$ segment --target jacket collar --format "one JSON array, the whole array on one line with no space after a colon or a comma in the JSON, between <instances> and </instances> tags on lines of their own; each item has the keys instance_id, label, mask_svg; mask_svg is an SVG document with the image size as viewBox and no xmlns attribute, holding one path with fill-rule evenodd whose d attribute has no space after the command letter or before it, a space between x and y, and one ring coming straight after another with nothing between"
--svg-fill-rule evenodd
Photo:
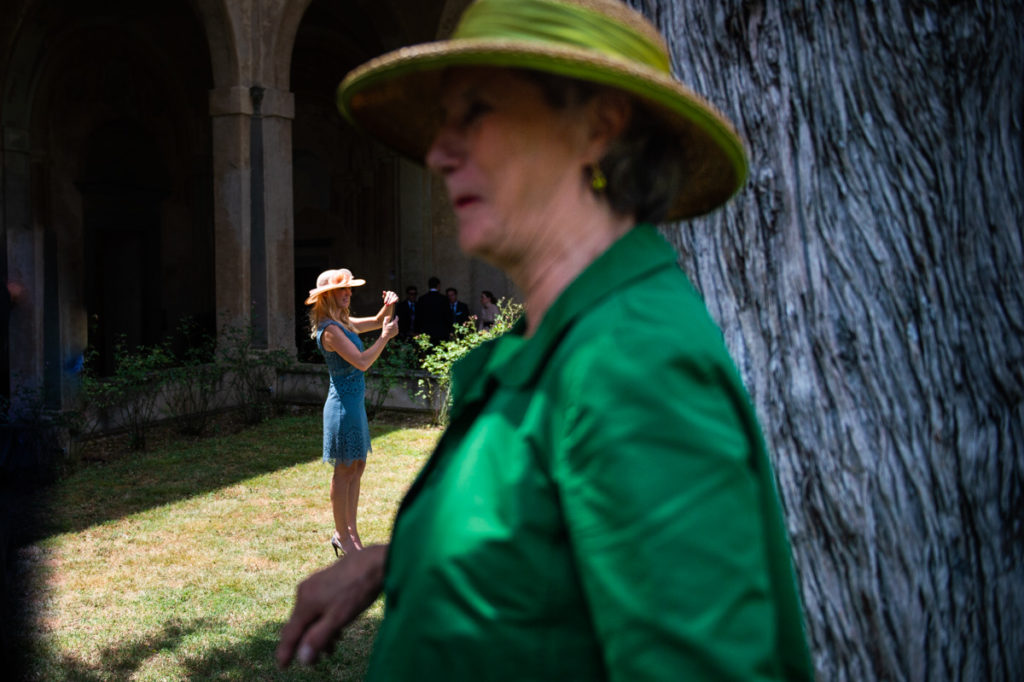
<instances>
[{"instance_id":1,"label":"jacket collar","mask_svg":"<svg viewBox=\"0 0 1024 682\"><path fill-rule=\"evenodd\" d=\"M651 224L641 224L630 230L592 263L565 289L548 310L532 338L524 338L525 319L521 319L514 328L498 339L485 343L457 363L453 370L452 387L454 399L452 418L457 417L464 407L480 399L490 392L488 384L493 381L508 387L520 387L530 383L576 320L588 310L632 281L663 268L676 267L676 253Z\"/></svg>"}]
</instances>

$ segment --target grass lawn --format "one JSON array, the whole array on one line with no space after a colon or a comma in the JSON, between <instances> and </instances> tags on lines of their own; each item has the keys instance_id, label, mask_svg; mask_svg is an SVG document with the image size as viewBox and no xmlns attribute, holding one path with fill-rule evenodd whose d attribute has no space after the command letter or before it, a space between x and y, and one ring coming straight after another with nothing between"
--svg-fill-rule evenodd
<instances>
[{"instance_id":1,"label":"grass lawn","mask_svg":"<svg viewBox=\"0 0 1024 682\"><path fill-rule=\"evenodd\" d=\"M82 468L62 481L52 493L48 537L20 551L37 576L33 605L37 629L30 673L39 680L361 680L381 613L380 600L347 630L332 656L313 667L276 671L273 656L279 631L291 610L296 584L309 573L335 560L328 542L333 529L328 498L330 467L320 462L321 420L317 414L280 417L234 435L166 443L144 453L128 454ZM365 544L386 542L398 503L441 433L436 428L387 420L371 424L373 450L363 479L360 503L360 533Z\"/></svg>"}]
</instances>

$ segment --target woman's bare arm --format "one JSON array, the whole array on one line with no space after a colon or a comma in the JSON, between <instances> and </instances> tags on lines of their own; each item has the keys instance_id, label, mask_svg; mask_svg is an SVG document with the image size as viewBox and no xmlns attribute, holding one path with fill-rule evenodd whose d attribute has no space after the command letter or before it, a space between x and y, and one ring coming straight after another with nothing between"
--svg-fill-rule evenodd
<instances>
[{"instance_id":1,"label":"woman's bare arm","mask_svg":"<svg viewBox=\"0 0 1024 682\"><path fill-rule=\"evenodd\" d=\"M384 304L377 314L373 317L354 318L350 317L349 320L359 333L363 333L382 328L385 319L393 316L394 306L398 300L398 295L391 291L385 291L383 294L383 300Z\"/></svg>"},{"instance_id":2,"label":"woman's bare arm","mask_svg":"<svg viewBox=\"0 0 1024 682\"><path fill-rule=\"evenodd\" d=\"M367 371L381 354L389 339L397 335L398 327L396 317L386 318L379 338L369 347L361 351L345 335L339 328L333 325L328 325L324 330L321 340L325 349L336 353L353 366L361 371Z\"/></svg>"}]
</instances>

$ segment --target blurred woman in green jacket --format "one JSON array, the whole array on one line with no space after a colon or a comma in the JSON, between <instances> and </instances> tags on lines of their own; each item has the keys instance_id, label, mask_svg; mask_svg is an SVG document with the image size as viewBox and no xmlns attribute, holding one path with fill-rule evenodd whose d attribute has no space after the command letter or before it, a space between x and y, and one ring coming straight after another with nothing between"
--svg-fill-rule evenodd
<instances>
[{"instance_id":1,"label":"blurred woman in green jacket","mask_svg":"<svg viewBox=\"0 0 1024 682\"><path fill-rule=\"evenodd\" d=\"M303 581L278 651L279 663L312 662L383 589L387 601L368 670L369 680L808 680L812 674L786 535L771 467L752 407L717 329L653 222L694 217L719 207L742 185L747 171L744 149L730 124L718 112L671 77L665 44L643 17L614 0L480 0L467 9L452 39L387 54L350 73L339 89L339 108L356 126L427 166L444 180L458 223L461 250L501 268L525 294L526 318L511 332L478 348L455 367L451 424L399 508L390 545L370 547Z\"/></svg>"}]
</instances>

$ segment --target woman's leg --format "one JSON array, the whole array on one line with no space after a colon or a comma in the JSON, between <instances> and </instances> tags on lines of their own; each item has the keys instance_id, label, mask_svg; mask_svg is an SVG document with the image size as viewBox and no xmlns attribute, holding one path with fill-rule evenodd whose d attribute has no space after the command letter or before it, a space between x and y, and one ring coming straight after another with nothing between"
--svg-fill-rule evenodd
<instances>
[{"instance_id":1,"label":"woman's leg","mask_svg":"<svg viewBox=\"0 0 1024 682\"><path fill-rule=\"evenodd\" d=\"M348 517L351 506L349 500L349 492L351 488L351 479L355 472L357 461L346 464L339 460L335 465L330 487L330 496L336 532L341 543L343 551L348 552L355 551L356 547L351 538L348 528L349 521Z\"/></svg>"},{"instance_id":2,"label":"woman's leg","mask_svg":"<svg viewBox=\"0 0 1024 682\"><path fill-rule=\"evenodd\" d=\"M353 471L349 480L348 495L347 493L348 505L347 525L348 533L356 549L361 550L363 547L357 529L357 516L361 477L365 469L366 460L357 460L351 464Z\"/></svg>"}]
</instances>

